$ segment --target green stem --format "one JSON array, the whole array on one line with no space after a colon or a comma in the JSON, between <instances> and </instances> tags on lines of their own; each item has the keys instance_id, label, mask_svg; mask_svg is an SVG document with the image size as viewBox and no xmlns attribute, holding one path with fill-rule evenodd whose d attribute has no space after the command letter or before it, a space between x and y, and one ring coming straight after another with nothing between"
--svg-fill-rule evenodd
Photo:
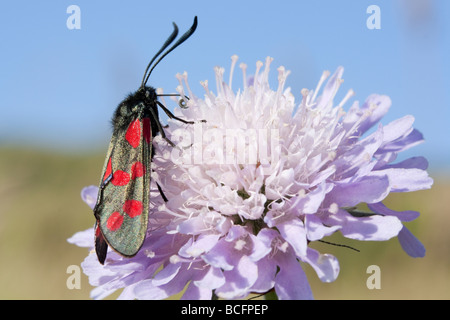
<instances>
[{"instance_id":1,"label":"green stem","mask_svg":"<svg viewBox=\"0 0 450 320\"><path fill-rule=\"evenodd\" d=\"M276 290L272 290L268 292L264 295L265 300L278 300L278 297L275 291Z\"/></svg>"}]
</instances>

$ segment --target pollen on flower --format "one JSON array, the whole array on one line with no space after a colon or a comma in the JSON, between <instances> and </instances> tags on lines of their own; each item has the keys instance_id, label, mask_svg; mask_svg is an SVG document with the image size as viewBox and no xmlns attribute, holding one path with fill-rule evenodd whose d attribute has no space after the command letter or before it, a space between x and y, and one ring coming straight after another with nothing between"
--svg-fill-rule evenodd
<instances>
[{"instance_id":1,"label":"pollen on flower","mask_svg":"<svg viewBox=\"0 0 450 320\"><path fill-rule=\"evenodd\" d=\"M289 243L287 241L283 241L285 242L282 242L282 244L278 246L278 249L283 252L285 253L287 250L289 246Z\"/></svg>"},{"instance_id":2,"label":"pollen on flower","mask_svg":"<svg viewBox=\"0 0 450 320\"><path fill-rule=\"evenodd\" d=\"M338 204L336 203L332 203L329 208L328 211L329 212L333 214L336 214L338 212L339 208Z\"/></svg>"},{"instance_id":3,"label":"pollen on flower","mask_svg":"<svg viewBox=\"0 0 450 320\"><path fill-rule=\"evenodd\" d=\"M169 259L170 263L172 264L176 264L182 261L183 260L180 256L176 255L172 255Z\"/></svg>"},{"instance_id":4,"label":"pollen on flower","mask_svg":"<svg viewBox=\"0 0 450 320\"><path fill-rule=\"evenodd\" d=\"M156 254L155 252L151 250L145 249L145 251L144 252L146 257L150 258L154 258Z\"/></svg>"},{"instance_id":5,"label":"pollen on flower","mask_svg":"<svg viewBox=\"0 0 450 320\"><path fill-rule=\"evenodd\" d=\"M245 247L246 243L247 242L241 239L240 239L236 241L234 248L239 251L243 249Z\"/></svg>"}]
</instances>

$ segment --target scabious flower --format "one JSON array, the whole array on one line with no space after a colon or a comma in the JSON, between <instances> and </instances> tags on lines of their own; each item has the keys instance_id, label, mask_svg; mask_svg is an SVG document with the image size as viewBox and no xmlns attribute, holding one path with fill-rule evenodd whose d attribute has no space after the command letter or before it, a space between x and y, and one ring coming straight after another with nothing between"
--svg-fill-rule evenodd
<instances>
[{"instance_id":1,"label":"scabious flower","mask_svg":"<svg viewBox=\"0 0 450 320\"><path fill-rule=\"evenodd\" d=\"M238 57L233 55L229 83L224 82L224 68L216 68L217 94L210 91L207 81L201 83L206 92L203 99L196 97L189 87L186 74L178 75L180 95L189 95L187 109L176 109L177 116L207 122L188 125L170 120L165 134L179 147L173 148L157 137L154 141L155 153L152 165L152 181L160 184L168 201L164 202L156 187L151 196L148 233L142 249L135 257L127 259L110 250L104 266L100 265L95 254L91 252L81 265L93 286L92 297L102 298L123 287L120 299L162 299L183 291L183 299L210 299L214 297L229 299L245 298L249 293L264 293L274 289L279 299L311 299L313 295L299 261L309 264L324 283L334 281L339 273L339 262L333 255L319 252L307 245L337 232L350 239L383 241L397 236L403 249L412 257L422 257L425 253L424 247L401 222L416 219L420 213L412 211L397 212L386 207L382 202L390 192L407 192L430 188L433 180L426 173L427 161L422 156L396 162L397 154L424 141L421 133L412 127L415 118L407 116L385 125L378 123L392 105L389 97L376 94L370 95L362 105L355 101L346 113L343 106L354 94L352 90L336 105L334 99L342 80L343 68L339 68L324 84L330 73L324 72L315 91L302 90L300 102L296 104L293 93L284 85L289 72L282 67L278 68L278 87L273 91L269 84L269 71L272 59L257 63L253 77L246 76L246 65L241 64L244 87L236 93L232 90L233 71ZM68 242L93 248L93 228L74 235ZM97 187L88 187L82 190L82 199L93 208L98 191ZM371 212L366 214L356 207L366 203Z\"/></svg>"}]
</instances>

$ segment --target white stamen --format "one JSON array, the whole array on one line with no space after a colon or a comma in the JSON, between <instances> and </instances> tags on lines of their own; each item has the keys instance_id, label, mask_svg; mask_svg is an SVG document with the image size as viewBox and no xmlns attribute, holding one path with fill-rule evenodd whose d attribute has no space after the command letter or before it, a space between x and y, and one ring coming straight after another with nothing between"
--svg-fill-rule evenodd
<instances>
[{"instance_id":1,"label":"white stamen","mask_svg":"<svg viewBox=\"0 0 450 320\"><path fill-rule=\"evenodd\" d=\"M247 65L244 63L240 63L239 67L241 68L243 76L243 81L244 89L248 88L247 87L247 80L246 73Z\"/></svg>"},{"instance_id":2,"label":"white stamen","mask_svg":"<svg viewBox=\"0 0 450 320\"><path fill-rule=\"evenodd\" d=\"M316 101L315 100L320 89L325 80L329 77L330 73L329 71L324 71L322 74L322 75L315 90L314 91L313 98L312 96L312 101Z\"/></svg>"},{"instance_id":3,"label":"white stamen","mask_svg":"<svg viewBox=\"0 0 450 320\"><path fill-rule=\"evenodd\" d=\"M229 81L229 87L231 91L232 89L232 82L234 70L236 64L238 59L238 57L237 55L233 55L231 58L232 61L230 70Z\"/></svg>"}]
</instances>

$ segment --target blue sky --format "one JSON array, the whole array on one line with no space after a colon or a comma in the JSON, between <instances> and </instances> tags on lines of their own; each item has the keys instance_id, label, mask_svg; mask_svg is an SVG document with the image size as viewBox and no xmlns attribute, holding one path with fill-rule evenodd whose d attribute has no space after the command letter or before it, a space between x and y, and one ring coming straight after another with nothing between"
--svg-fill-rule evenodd
<instances>
[{"instance_id":1,"label":"blue sky","mask_svg":"<svg viewBox=\"0 0 450 320\"><path fill-rule=\"evenodd\" d=\"M426 142L408 152L407 156L424 155L430 160L430 169L450 169L449 119L450 115L450 0L366 0L236 1L90 1L72 0L68 1L10 1L3 4L0 13L1 64L0 79L0 145L23 145L69 152L92 150L106 151L111 132L109 121L115 108L126 94L138 88L146 65L172 31L172 22L177 22L181 33L189 28L196 14L200 22L195 35L164 59L153 72L148 84L155 87L162 87L165 92L173 92L178 83L175 77L176 72L188 71L191 88L201 97L204 92L198 82L208 79L214 84L214 66L220 65L229 70L231 56L235 54L253 70L256 62L270 56L274 57L273 70L281 64L292 72L287 82L297 97L302 88L314 89L323 70L333 71L339 66L345 66L344 81L337 99L342 98L351 87L356 93L354 100L362 101L373 92L391 96L393 104L383 124L410 113L416 118L415 126L424 134ZM380 7L381 29L368 30L366 22L370 15L366 11L371 4ZM65 11L72 3L80 8L80 29L68 30L66 22L70 15ZM233 83L238 84L241 77L238 72ZM277 75L272 72L274 83Z\"/></svg>"}]
</instances>

